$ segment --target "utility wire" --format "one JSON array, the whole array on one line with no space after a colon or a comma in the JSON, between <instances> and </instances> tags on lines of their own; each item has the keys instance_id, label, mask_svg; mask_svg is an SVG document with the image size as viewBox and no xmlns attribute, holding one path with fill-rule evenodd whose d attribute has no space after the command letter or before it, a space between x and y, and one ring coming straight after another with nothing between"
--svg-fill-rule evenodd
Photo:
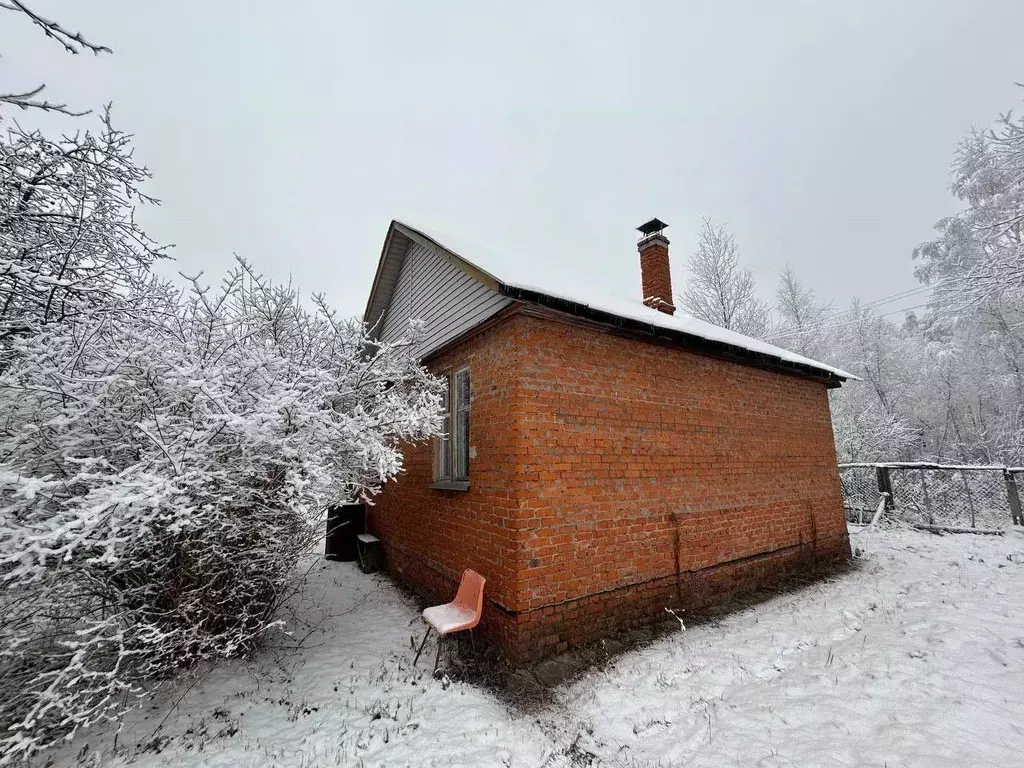
<instances>
[{"instance_id":1,"label":"utility wire","mask_svg":"<svg viewBox=\"0 0 1024 768\"><path fill-rule=\"evenodd\" d=\"M765 340L774 344L776 339L790 339L811 334L835 330L854 325L864 321L901 313L924 307L942 306L955 303L955 296L942 300L933 300L881 313L872 313L869 318L860 317L842 322L826 325L820 325L781 334L775 334Z\"/></svg>"},{"instance_id":2,"label":"utility wire","mask_svg":"<svg viewBox=\"0 0 1024 768\"><path fill-rule=\"evenodd\" d=\"M834 320L858 311L866 310L930 291L949 283L954 282L963 278L957 277L950 277L928 285L924 285L909 289L861 304L856 308L849 308L825 314L821 319L826 320ZM777 334L774 336L781 336L786 334Z\"/></svg>"},{"instance_id":3,"label":"utility wire","mask_svg":"<svg viewBox=\"0 0 1024 768\"><path fill-rule=\"evenodd\" d=\"M851 321L835 323L831 321L840 320L857 313L923 293L970 278L962 275L944 279L931 284L910 289L841 311L824 315L820 320L829 321L827 324L771 334L765 340L771 342L844 327L861 322L862 318L857 318ZM930 300L926 302L881 313L874 313L874 317L884 317L928 306L944 306L955 302L955 296L946 299ZM1024 274L1023 269L1020 274Z\"/></svg>"}]
</instances>

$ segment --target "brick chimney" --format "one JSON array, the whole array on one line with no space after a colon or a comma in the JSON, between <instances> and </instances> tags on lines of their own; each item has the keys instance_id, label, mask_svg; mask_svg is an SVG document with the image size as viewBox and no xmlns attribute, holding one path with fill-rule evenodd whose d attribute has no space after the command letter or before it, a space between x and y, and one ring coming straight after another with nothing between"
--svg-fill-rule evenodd
<instances>
[{"instance_id":1,"label":"brick chimney","mask_svg":"<svg viewBox=\"0 0 1024 768\"><path fill-rule=\"evenodd\" d=\"M670 242L662 232L668 225L655 218L637 228L641 233L641 238L638 243L642 278L643 304L673 316L675 310L671 281L668 248Z\"/></svg>"}]
</instances>

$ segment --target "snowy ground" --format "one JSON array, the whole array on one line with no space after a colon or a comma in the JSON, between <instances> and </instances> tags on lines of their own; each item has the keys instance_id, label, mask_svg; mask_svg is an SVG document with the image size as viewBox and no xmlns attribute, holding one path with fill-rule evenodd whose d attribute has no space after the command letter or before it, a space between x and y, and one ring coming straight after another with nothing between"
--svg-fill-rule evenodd
<instances>
[{"instance_id":1,"label":"snowy ground","mask_svg":"<svg viewBox=\"0 0 1024 768\"><path fill-rule=\"evenodd\" d=\"M480 687L427 677L433 655L411 670L410 634L421 632L415 606L380 577L364 577L348 564L322 563L311 575L305 612L316 628L297 649L281 646L251 663L219 666L188 689L184 684L128 722L114 744L112 735L83 734L57 762L72 763L81 751L83 764L155 766L547 766L601 765L606 766L1012 766L1024 762L1024 538L928 534L901 529L852 534L860 566L844 575L670 635L550 692L550 703L531 714L508 708Z\"/></svg>"}]
</instances>

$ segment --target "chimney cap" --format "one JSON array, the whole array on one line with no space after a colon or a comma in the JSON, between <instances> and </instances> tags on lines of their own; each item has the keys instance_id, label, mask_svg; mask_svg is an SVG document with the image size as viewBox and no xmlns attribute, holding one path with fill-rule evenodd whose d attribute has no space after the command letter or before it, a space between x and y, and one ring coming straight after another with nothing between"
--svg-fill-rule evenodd
<instances>
[{"instance_id":1,"label":"chimney cap","mask_svg":"<svg viewBox=\"0 0 1024 768\"><path fill-rule=\"evenodd\" d=\"M654 218L636 228L645 237L662 232L669 225L656 218Z\"/></svg>"}]
</instances>

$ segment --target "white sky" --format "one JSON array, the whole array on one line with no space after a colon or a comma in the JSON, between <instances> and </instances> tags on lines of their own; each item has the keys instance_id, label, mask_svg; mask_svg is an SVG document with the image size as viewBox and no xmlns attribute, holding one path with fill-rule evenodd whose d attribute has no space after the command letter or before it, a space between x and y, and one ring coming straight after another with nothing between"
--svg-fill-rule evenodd
<instances>
[{"instance_id":1,"label":"white sky","mask_svg":"<svg viewBox=\"0 0 1024 768\"><path fill-rule=\"evenodd\" d=\"M47 82L50 97L88 108L113 100L118 126L136 134L137 154L156 174L148 188L164 205L141 216L153 236L176 244L177 268L219 276L237 252L277 279L291 277L303 291L322 290L343 313L361 314L389 219L453 234L536 267L583 275L590 285L641 288L633 227L655 215L670 223L675 289L681 292L701 213L730 224L766 298L773 294L777 273L788 260L823 298L871 300L915 285L910 251L955 204L945 188L952 148L972 124L986 124L1022 99L1012 82L1024 80L1024 4L1016 0L901 0L897 2L469 2L242 2L238 0L35 0L32 7L114 50L113 57L71 56L13 13L0 13L0 91Z\"/></svg>"}]
</instances>

